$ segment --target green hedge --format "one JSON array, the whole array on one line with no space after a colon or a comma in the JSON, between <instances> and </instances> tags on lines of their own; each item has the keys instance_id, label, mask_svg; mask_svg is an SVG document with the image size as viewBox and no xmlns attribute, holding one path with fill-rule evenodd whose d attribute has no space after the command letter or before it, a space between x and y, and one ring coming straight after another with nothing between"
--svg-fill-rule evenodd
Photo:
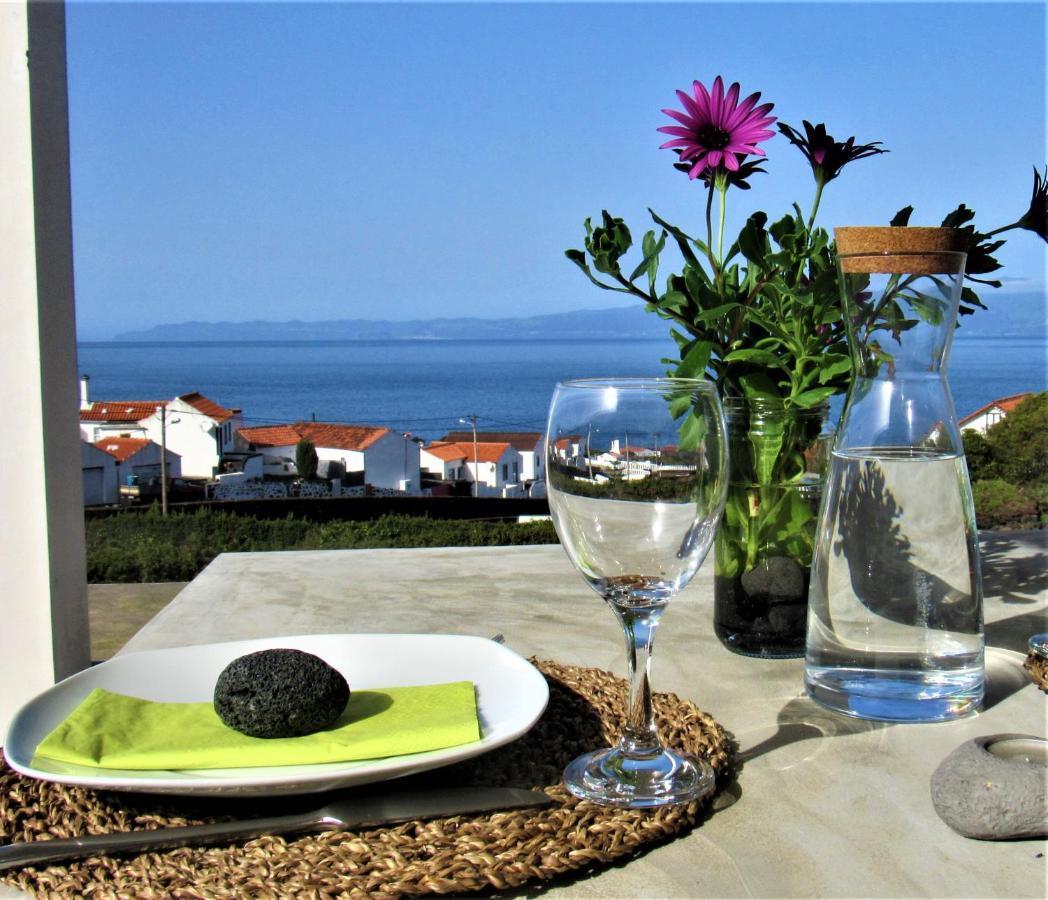
<instances>
[{"instance_id":1,"label":"green hedge","mask_svg":"<svg viewBox=\"0 0 1048 900\"><path fill-rule=\"evenodd\" d=\"M1000 479L985 479L972 484L978 527L987 530L1014 528L1030 528L1039 526L1038 504L1036 497L1031 496L1026 490Z\"/></svg>"},{"instance_id":2,"label":"green hedge","mask_svg":"<svg viewBox=\"0 0 1048 900\"><path fill-rule=\"evenodd\" d=\"M87 521L88 582L93 583L128 583L190 580L222 552L401 547L484 546L557 543L552 524L547 520L524 524L433 519L390 515L376 520L359 522L337 521L319 523L293 518L269 520L204 509L190 513L173 511L165 519L154 507L144 513L130 512Z\"/></svg>"},{"instance_id":3,"label":"green hedge","mask_svg":"<svg viewBox=\"0 0 1048 900\"><path fill-rule=\"evenodd\" d=\"M1048 391L1028 397L1003 419L989 427L985 435L969 430L962 433L968 470L972 483L977 523L980 529L1038 528L1048 524Z\"/></svg>"}]
</instances>

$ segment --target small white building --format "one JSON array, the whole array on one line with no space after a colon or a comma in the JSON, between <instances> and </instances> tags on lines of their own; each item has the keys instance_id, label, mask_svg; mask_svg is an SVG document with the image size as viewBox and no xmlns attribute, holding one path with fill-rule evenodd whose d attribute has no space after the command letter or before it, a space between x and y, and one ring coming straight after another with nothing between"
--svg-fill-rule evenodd
<instances>
[{"instance_id":1,"label":"small white building","mask_svg":"<svg viewBox=\"0 0 1048 900\"><path fill-rule=\"evenodd\" d=\"M129 484L132 477L136 479L138 484L147 484L161 477L161 446L145 438L113 436L100 439L93 446L114 458L116 465L117 484ZM169 448L165 454L167 479L176 478L182 475L180 457Z\"/></svg>"},{"instance_id":2,"label":"small white building","mask_svg":"<svg viewBox=\"0 0 1048 900\"><path fill-rule=\"evenodd\" d=\"M362 473L365 485L408 493L418 493L420 486L419 445L409 436L384 427L336 423L298 422L292 424L239 428L238 445L241 449L262 453L265 475L296 475L295 459L297 443L304 439L312 442L318 456L318 472L326 469L330 478L339 467L345 473Z\"/></svg>"},{"instance_id":3,"label":"small white building","mask_svg":"<svg viewBox=\"0 0 1048 900\"><path fill-rule=\"evenodd\" d=\"M421 450L421 465L425 470L446 480L466 480L477 484L477 496L504 496L520 493L521 471L520 455L509 442L472 442L472 434L470 442L434 442Z\"/></svg>"},{"instance_id":4,"label":"small white building","mask_svg":"<svg viewBox=\"0 0 1048 900\"><path fill-rule=\"evenodd\" d=\"M526 432L504 431L497 432L477 431L476 436L478 442L491 443L508 443L518 452L520 468L520 482L525 485L545 478L544 459L544 436L539 432ZM473 439L472 429L467 431L451 431L441 441L471 446Z\"/></svg>"},{"instance_id":5,"label":"small white building","mask_svg":"<svg viewBox=\"0 0 1048 900\"><path fill-rule=\"evenodd\" d=\"M218 468L223 454L234 450L236 431L242 423L241 410L228 409L196 392L184 394L172 400L154 401L91 401L89 394L90 377L84 374L81 378L80 427L81 439L92 444L108 436L146 438L173 450L180 457L183 475L188 478L213 478Z\"/></svg>"},{"instance_id":6,"label":"small white building","mask_svg":"<svg viewBox=\"0 0 1048 900\"><path fill-rule=\"evenodd\" d=\"M97 447L94 444L81 440L81 455L83 490L83 502L85 506L94 506L119 503L119 488L118 465L114 456Z\"/></svg>"},{"instance_id":7,"label":"small white building","mask_svg":"<svg viewBox=\"0 0 1048 900\"><path fill-rule=\"evenodd\" d=\"M223 453L234 451L236 446L236 432L242 424L241 410L225 408L197 392L192 392L178 397L163 404L163 428L161 422L161 415L154 410L139 423L149 438L157 443L163 442L181 457L183 477L211 479L217 473Z\"/></svg>"},{"instance_id":8,"label":"small white building","mask_svg":"<svg viewBox=\"0 0 1048 900\"><path fill-rule=\"evenodd\" d=\"M989 403L960 420L959 425L961 430L972 430L985 435L988 428L1002 420L1020 404L1027 399L1034 396L1031 391L998 399Z\"/></svg>"}]
</instances>

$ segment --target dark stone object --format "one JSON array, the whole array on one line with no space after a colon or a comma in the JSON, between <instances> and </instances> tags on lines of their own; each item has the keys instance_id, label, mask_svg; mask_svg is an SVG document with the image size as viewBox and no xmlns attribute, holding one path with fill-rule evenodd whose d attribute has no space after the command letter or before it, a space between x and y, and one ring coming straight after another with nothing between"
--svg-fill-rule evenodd
<instances>
[{"instance_id":1,"label":"dark stone object","mask_svg":"<svg viewBox=\"0 0 1048 900\"><path fill-rule=\"evenodd\" d=\"M341 674L317 656L294 649L272 649L252 653L233 660L218 677L214 694L214 709L227 726L250 736L264 738L291 737L314 733L332 725L343 713L350 695L348 684Z\"/></svg>"},{"instance_id":2,"label":"dark stone object","mask_svg":"<svg viewBox=\"0 0 1048 900\"><path fill-rule=\"evenodd\" d=\"M998 734L969 740L955 750L938 766L931 779L931 797L936 812L947 825L964 836L984 840L1005 840L1023 838L1042 838L1048 836L1048 798L1046 794L1046 773L1048 769L1048 743L1044 739L1026 735Z\"/></svg>"},{"instance_id":3,"label":"dark stone object","mask_svg":"<svg viewBox=\"0 0 1048 900\"><path fill-rule=\"evenodd\" d=\"M806 633L807 599L811 572L786 556L772 556L759 561L754 568L737 578L715 577L714 631L724 646L736 653L767 658L794 658L804 655Z\"/></svg>"},{"instance_id":4,"label":"dark stone object","mask_svg":"<svg viewBox=\"0 0 1048 900\"><path fill-rule=\"evenodd\" d=\"M762 560L751 570L742 574L740 582L749 597L770 603L794 601L806 597L806 587L803 569L794 561L784 556L772 556Z\"/></svg>"}]
</instances>

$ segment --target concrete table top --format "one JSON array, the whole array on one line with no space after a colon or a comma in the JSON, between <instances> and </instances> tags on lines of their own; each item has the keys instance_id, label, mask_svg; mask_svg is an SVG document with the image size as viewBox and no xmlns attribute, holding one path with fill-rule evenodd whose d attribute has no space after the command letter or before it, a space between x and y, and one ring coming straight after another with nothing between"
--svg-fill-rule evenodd
<instances>
[{"instance_id":1,"label":"concrete table top","mask_svg":"<svg viewBox=\"0 0 1048 900\"><path fill-rule=\"evenodd\" d=\"M548 890L552 897L1044 897L1047 889L1044 841L982 842L959 837L935 815L928 782L937 765L961 743L976 736L1006 732L1045 735L1047 700L1028 680L1020 665L1028 635L1046 630L1048 534L983 535L988 698L982 710L965 720L933 725L890 725L847 719L824 710L806 698L802 682L803 660L760 660L736 656L720 646L712 631L712 559L667 611L655 646L653 687L693 699L736 736L744 763L733 804L729 802L696 830L625 864ZM278 635L354 632L438 632L489 635L501 632L516 652L625 673L624 643L613 616L575 573L559 545L497 548L246 553L221 555L123 648L124 652Z\"/></svg>"}]
</instances>

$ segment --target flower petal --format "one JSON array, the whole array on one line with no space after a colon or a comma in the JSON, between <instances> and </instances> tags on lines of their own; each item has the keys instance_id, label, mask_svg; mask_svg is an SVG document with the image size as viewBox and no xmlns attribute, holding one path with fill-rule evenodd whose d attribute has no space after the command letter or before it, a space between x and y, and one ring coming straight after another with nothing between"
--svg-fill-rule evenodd
<instances>
[{"instance_id":1,"label":"flower petal","mask_svg":"<svg viewBox=\"0 0 1048 900\"><path fill-rule=\"evenodd\" d=\"M738 82L734 82L730 87L724 99L724 109L725 121L728 120L737 107L740 90L740 86Z\"/></svg>"},{"instance_id":2,"label":"flower petal","mask_svg":"<svg viewBox=\"0 0 1048 900\"><path fill-rule=\"evenodd\" d=\"M738 171L739 167L739 162L734 152L724 152L724 166L730 171Z\"/></svg>"},{"instance_id":3,"label":"flower petal","mask_svg":"<svg viewBox=\"0 0 1048 900\"><path fill-rule=\"evenodd\" d=\"M658 149L664 149L676 147L692 147L696 146L694 140L689 138L676 138L676 139L660 144Z\"/></svg>"},{"instance_id":4,"label":"flower petal","mask_svg":"<svg viewBox=\"0 0 1048 900\"><path fill-rule=\"evenodd\" d=\"M673 118L686 127L693 127L695 122L693 118L686 113L676 110L667 108L660 111Z\"/></svg>"},{"instance_id":5,"label":"flower petal","mask_svg":"<svg viewBox=\"0 0 1048 900\"><path fill-rule=\"evenodd\" d=\"M691 128L686 128L678 126L661 126L656 129L657 132L695 139L696 135L695 129Z\"/></svg>"},{"instance_id":6,"label":"flower petal","mask_svg":"<svg viewBox=\"0 0 1048 900\"><path fill-rule=\"evenodd\" d=\"M719 150L712 150L707 156L707 160L710 166L713 167L718 166L725 154Z\"/></svg>"},{"instance_id":7,"label":"flower petal","mask_svg":"<svg viewBox=\"0 0 1048 900\"><path fill-rule=\"evenodd\" d=\"M723 82L719 74L714 81L711 97L711 104L710 117L713 124L722 128L723 118L723 111L724 89Z\"/></svg>"},{"instance_id":8,"label":"flower petal","mask_svg":"<svg viewBox=\"0 0 1048 900\"><path fill-rule=\"evenodd\" d=\"M693 83L693 90L695 102L703 111L705 120L709 121L711 109L711 98L704 85L696 80Z\"/></svg>"},{"instance_id":9,"label":"flower petal","mask_svg":"<svg viewBox=\"0 0 1048 900\"><path fill-rule=\"evenodd\" d=\"M708 164L705 157L700 157L691 168L689 172L689 178L694 179L698 177L707 166Z\"/></svg>"},{"instance_id":10,"label":"flower petal","mask_svg":"<svg viewBox=\"0 0 1048 900\"><path fill-rule=\"evenodd\" d=\"M747 97L729 117L726 122L726 126L728 130L732 129L747 119L748 115L760 96L759 91Z\"/></svg>"},{"instance_id":11,"label":"flower petal","mask_svg":"<svg viewBox=\"0 0 1048 900\"><path fill-rule=\"evenodd\" d=\"M677 90L676 94L684 106L686 111L695 119L702 119L704 114L702 109L697 101L681 90Z\"/></svg>"}]
</instances>

